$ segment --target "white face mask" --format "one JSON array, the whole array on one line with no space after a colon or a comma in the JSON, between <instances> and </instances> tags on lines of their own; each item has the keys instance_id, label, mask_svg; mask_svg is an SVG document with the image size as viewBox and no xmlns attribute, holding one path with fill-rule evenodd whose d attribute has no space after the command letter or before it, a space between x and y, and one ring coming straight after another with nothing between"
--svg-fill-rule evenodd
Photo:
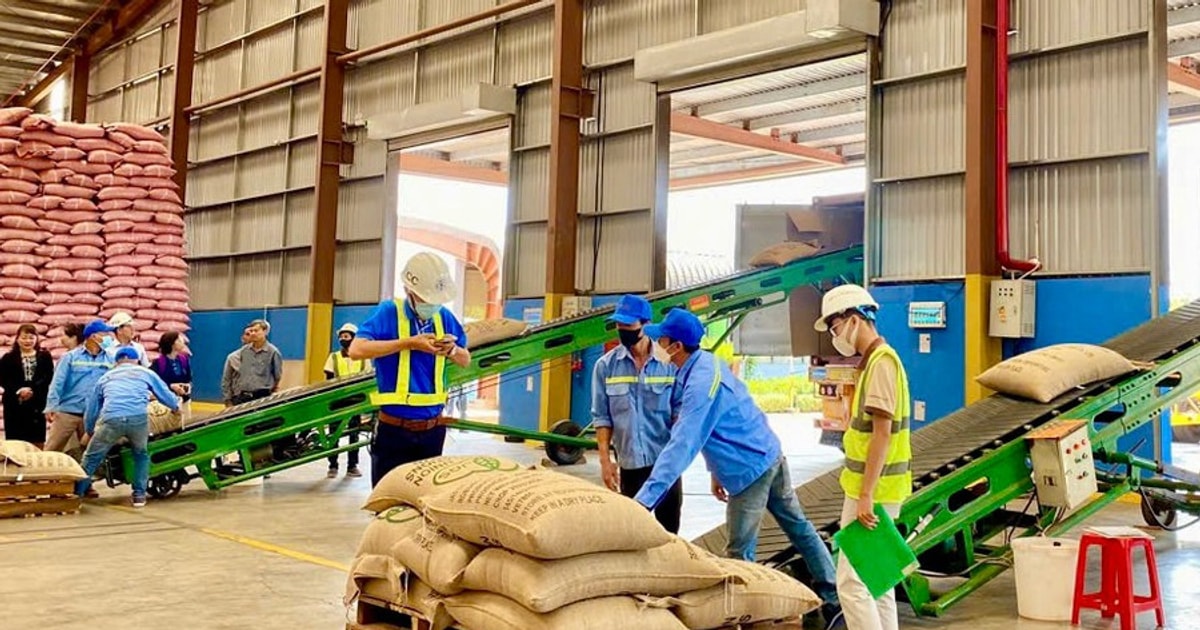
<instances>
[{"instance_id":1,"label":"white face mask","mask_svg":"<svg viewBox=\"0 0 1200 630\"><path fill-rule=\"evenodd\" d=\"M672 358L668 351L656 342L652 344L652 355L654 359L662 363L667 364L671 363Z\"/></svg>"},{"instance_id":2,"label":"white face mask","mask_svg":"<svg viewBox=\"0 0 1200 630\"><path fill-rule=\"evenodd\" d=\"M841 333L833 337L833 344L836 351L840 354L846 357L854 356L857 352L856 345L858 330L857 320L851 319L842 328Z\"/></svg>"},{"instance_id":3,"label":"white face mask","mask_svg":"<svg viewBox=\"0 0 1200 630\"><path fill-rule=\"evenodd\" d=\"M414 304L414 310L421 320L430 320L438 311L440 307L439 305L426 303Z\"/></svg>"}]
</instances>

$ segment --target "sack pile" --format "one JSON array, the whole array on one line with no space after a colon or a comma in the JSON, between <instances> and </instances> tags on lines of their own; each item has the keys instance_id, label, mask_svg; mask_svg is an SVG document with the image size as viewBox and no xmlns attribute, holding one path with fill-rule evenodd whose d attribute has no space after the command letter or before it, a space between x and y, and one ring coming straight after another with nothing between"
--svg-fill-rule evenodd
<instances>
[{"instance_id":1,"label":"sack pile","mask_svg":"<svg viewBox=\"0 0 1200 630\"><path fill-rule=\"evenodd\" d=\"M58 359L63 351L59 344L62 324L97 317L107 318L119 311L132 313L146 349L154 351L163 332L188 330L189 316L182 201L171 178L176 174L162 136L152 129L132 124L94 125L59 122L25 108L0 108L0 339L0 345L9 343L21 323L33 323L46 338L43 344Z\"/></svg>"},{"instance_id":2,"label":"sack pile","mask_svg":"<svg viewBox=\"0 0 1200 630\"><path fill-rule=\"evenodd\" d=\"M413 463L393 470L375 488L364 507L377 515L364 534L347 584L346 605L360 598L427 620L435 630L452 625L463 630L543 630L636 627L640 630L672 630L744 627L760 622L799 618L820 604L818 597L797 581L774 570L744 562L719 559L662 529L651 513L632 500L586 481L548 470L526 470L514 461L493 457L447 456Z\"/></svg>"},{"instance_id":3,"label":"sack pile","mask_svg":"<svg viewBox=\"0 0 1200 630\"><path fill-rule=\"evenodd\" d=\"M81 498L74 494L74 483L86 477L82 468L73 458L63 453L53 452L43 452L27 442L11 440L0 440L0 518L54 514L73 513L79 510Z\"/></svg>"}]
</instances>

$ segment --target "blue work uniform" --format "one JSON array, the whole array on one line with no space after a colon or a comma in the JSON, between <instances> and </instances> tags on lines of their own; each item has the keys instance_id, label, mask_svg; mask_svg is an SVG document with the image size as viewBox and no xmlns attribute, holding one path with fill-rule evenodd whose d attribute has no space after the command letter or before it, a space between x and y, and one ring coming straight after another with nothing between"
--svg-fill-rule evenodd
<instances>
[{"instance_id":1,"label":"blue work uniform","mask_svg":"<svg viewBox=\"0 0 1200 630\"><path fill-rule=\"evenodd\" d=\"M51 382L45 408L46 412L64 413L82 417L86 409L88 400L100 378L114 365L111 354L102 349L94 354L88 351L85 345L81 344L64 355L60 360Z\"/></svg>"},{"instance_id":2,"label":"blue work uniform","mask_svg":"<svg viewBox=\"0 0 1200 630\"><path fill-rule=\"evenodd\" d=\"M377 427L372 450L372 486L393 468L414 461L441 456L446 429L443 425L416 430L388 423L391 419L425 424L441 416L445 407L443 403L426 405L385 404L380 407L381 414L391 417L381 417ZM358 338L370 341L398 340L400 319L396 301L386 300L379 304L359 327ZM415 395L433 394L439 390L435 383L436 356L423 352L409 352L408 357L408 392ZM377 387L380 392L396 392L397 378L401 371L400 352L376 358L374 364ZM434 319L421 321L406 299L401 301L408 326L407 336L435 333ZM449 310L440 307L436 317L440 319L443 333L457 337L457 345L467 347L467 338L461 324ZM440 391L446 391L443 383Z\"/></svg>"},{"instance_id":3,"label":"blue work uniform","mask_svg":"<svg viewBox=\"0 0 1200 630\"><path fill-rule=\"evenodd\" d=\"M661 362L651 356L639 372L629 348L619 345L600 358L593 371L592 396L592 423L595 428L611 428L613 445L621 471L620 480L620 493L631 497L637 494L649 476L655 462L670 439L671 410L671 396L676 371L673 365ZM655 510L656 517L667 530L677 534L679 529L682 500L682 483L676 480Z\"/></svg>"}]
</instances>

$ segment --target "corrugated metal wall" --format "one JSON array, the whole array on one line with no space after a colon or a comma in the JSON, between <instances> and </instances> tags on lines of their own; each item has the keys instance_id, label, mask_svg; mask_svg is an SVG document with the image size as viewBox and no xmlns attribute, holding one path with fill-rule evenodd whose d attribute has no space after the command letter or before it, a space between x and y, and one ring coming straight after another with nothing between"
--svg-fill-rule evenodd
<instances>
[{"instance_id":1,"label":"corrugated metal wall","mask_svg":"<svg viewBox=\"0 0 1200 630\"><path fill-rule=\"evenodd\" d=\"M1155 264L1159 209L1155 136L1158 120L1155 82L1163 61L1151 52L1154 0L1069 0L1050 2L1015 0L1012 15L1009 119L1011 175L1009 211L1012 255L1040 258L1045 273L1104 273L1149 271ZM876 280L927 279L961 276L964 272L965 0L895 0L880 46L880 75L875 78L870 108L876 133L872 159L875 235L871 274Z\"/></svg>"},{"instance_id":2,"label":"corrugated metal wall","mask_svg":"<svg viewBox=\"0 0 1200 630\"><path fill-rule=\"evenodd\" d=\"M173 68L178 36L175 26L178 2L166 2L159 6L147 21L135 34L99 53L93 58L89 72L88 120L103 123L124 121L146 124L170 115L173 97Z\"/></svg>"}]
</instances>

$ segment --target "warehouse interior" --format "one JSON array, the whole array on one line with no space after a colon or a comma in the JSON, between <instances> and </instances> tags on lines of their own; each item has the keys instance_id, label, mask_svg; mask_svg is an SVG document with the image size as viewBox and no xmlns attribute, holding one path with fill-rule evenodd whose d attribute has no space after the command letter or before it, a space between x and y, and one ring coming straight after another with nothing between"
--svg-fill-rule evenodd
<instances>
[{"instance_id":1,"label":"warehouse interior","mask_svg":"<svg viewBox=\"0 0 1200 630\"><path fill-rule=\"evenodd\" d=\"M881 628L823 600L811 560L768 514L750 552L788 586L765 587L732 568L717 581L669 590L632 569L612 586L541 611L509 590L471 587L471 566L497 546L537 565L528 588L555 591L551 566L577 557L651 550L651 546L595 547L612 532L669 535L644 511L610 522L636 503L606 489L607 448L597 450L599 407L615 390L608 365L624 351L613 320L627 294L646 297L656 323L678 308L700 319L705 349L760 439L777 439L793 498L837 562L857 562L843 510L860 425L869 351L841 355L822 297L845 285L863 285L874 304L859 313L894 351L905 378L891 439L911 440L912 493L884 521L898 566L878 593L895 593L900 628L1063 628L1116 628L1200 628L1193 575L1200 550L1200 442L1200 290L1191 238L1200 228L1200 2L1181 0L7 0L0 4L0 354L20 359L23 324L53 357L43 388L64 384L65 324L108 320L119 343L118 311L131 314L136 341L156 372L166 333L183 333L189 370L187 407L164 430L149 412L149 498L130 504L135 449L117 442L91 475L100 498L84 498L86 443L50 448L64 412L23 440L19 386L0 383L0 554L22 579L0 581L6 628L294 628L506 630L510 628ZM446 315L462 323L468 362L430 360L446 436L440 451L451 470L518 468L610 507L562 509L582 521L562 553L537 555L491 530L487 509L453 521L447 492L381 504L375 478L389 391L409 366L343 374L357 342L410 323L382 306L403 299L422 330L409 272L426 256L447 273ZM730 553L734 507L718 494L712 451L684 469L679 537L706 558ZM1065 351L1086 353L1091 376L1030 378L1055 390L1040 398L987 377ZM252 399L230 397L242 367L261 351L242 332L261 320L280 370ZM397 550L411 541L464 554L458 574L439 586ZM670 375L667 434L682 423L685 367ZM34 461L59 449L73 477L30 475ZM715 618L703 621L696 594L717 592ZM88 595L64 598L64 585L86 583ZM422 528L400 530L407 509ZM1083 584L1107 591L1098 604Z\"/></svg>"}]
</instances>

